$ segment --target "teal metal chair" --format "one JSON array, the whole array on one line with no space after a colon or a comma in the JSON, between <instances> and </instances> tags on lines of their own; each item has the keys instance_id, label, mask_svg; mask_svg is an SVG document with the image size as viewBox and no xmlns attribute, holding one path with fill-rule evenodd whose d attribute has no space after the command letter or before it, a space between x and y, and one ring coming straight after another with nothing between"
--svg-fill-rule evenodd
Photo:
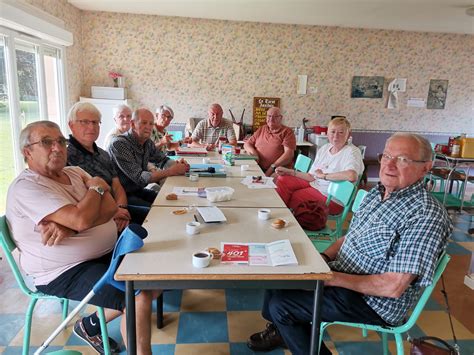
<instances>
[{"instance_id":1,"label":"teal metal chair","mask_svg":"<svg viewBox=\"0 0 474 355\"><path fill-rule=\"evenodd\" d=\"M294 166L295 170L306 173L308 172L311 166L312 162L312 160L308 157L302 154L299 154L297 157L296 161Z\"/></svg>"},{"instance_id":2,"label":"teal metal chair","mask_svg":"<svg viewBox=\"0 0 474 355\"><path fill-rule=\"evenodd\" d=\"M172 140L173 142L177 142L183 140L183 132L181 131L167 131L168 134L172 135Z\"/></svg>"},{"instance_id":3,"label":"teal metal chair","mask_svg":"<svg viewBox=\"0 0 474 355\"><path fill-rule=\"evenodd\" d=\"M328 205L332 199L337 199L343 206L343 210L341 214L337 215L329 215L327 220L336 222L334 230L327 225L324 229L317 231L313 231L305 230L306 234L311 240L313 244L319 252L323 252L326 248L342 236L343 225L355 197L356 186L352 183L348 181L334 181L329 184L328 191L328 197L325 204Z\"/></svg>"},{"instance_id":4,"label":"teal metal chair","mask_svg":"<svg viewBox=\"0 0 474 355\"><path fill-rule=\"evenodd\" d=\"M26 283L18 265L13 255L14 250L18 248L17 247L10 233L5 216L4 215L0 217L0 243L8 263L14 275L16 281L21 291L30 298L30 301L26 312L25 319L22 354L27 355L29 352L32 319L35 306L39 299L46 299L60 301L62 304L62 316L63 320L67 319L68 312L69 300L65 298L61 298L54 296L47 295L37 290L32 290ZM105 325L105 317L103 317L103 310L98 308L101 321L101 329L102 327L102 320ZM108 343L107 341L103 344L108 348ZM106 335L103 339L109 339ZM102 319L100 316L102 311Z\"/></svg>"},{"instance_id":5,"label":"teal metal chair","mask_svg":"<svg viewBox=\"0 0 474 355\"><path fill-rule=\"evenodd\" d=\"M364 190L361 189L360 191L359 189L354 199L351 210L354 213L358 210L362 201L368 193L368 191Z\"/></svg>"},{"instance_id":6,"label":"teal metal chair","mask_svg":"<svg viewBox=\"0 0 474 355\"><path fill-rule=\"evenodd\" d=\"M321 322L320 329L320 336L319 343L320 345L323 339L323 334L327 327L334 325L341 325L351 327L359 328L366 332L372 330L381 333L382 338L383 354L388 355L388 334L393 334L396 342L397 355L404 355L403 343L403 339L402 335L413 327L424 308L431 295L433 290L444 271L450 259L448 254L443 253L438 262L434 275L432 284L424 289L409 318L402 325L393 327L385 327L360 323L340 322Z\"/></svg>"}]
</instances>

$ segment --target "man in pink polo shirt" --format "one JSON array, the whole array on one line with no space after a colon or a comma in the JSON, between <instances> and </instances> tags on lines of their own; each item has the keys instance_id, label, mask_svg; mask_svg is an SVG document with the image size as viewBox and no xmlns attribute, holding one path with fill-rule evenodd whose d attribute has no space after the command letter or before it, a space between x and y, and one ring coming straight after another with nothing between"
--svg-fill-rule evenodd
<instances>
[{"instance_id":1,"label":"man in pink polo shirt","mask_svg":"<svg viewBox=\"0 0 474 355\"><path fill-rule=\"evenodd\" d=\"M258 163L267 176L271 176L277 167L291 167L293 162L294 152L296 148L296 139L294 133L289 127L282 125L282 117L280 109L276 107L271 107L267 112L266 121L266 125L259 128L247 142L245 142L244 147L249 154L258 156Z\"/></svg>"}]
</instances>

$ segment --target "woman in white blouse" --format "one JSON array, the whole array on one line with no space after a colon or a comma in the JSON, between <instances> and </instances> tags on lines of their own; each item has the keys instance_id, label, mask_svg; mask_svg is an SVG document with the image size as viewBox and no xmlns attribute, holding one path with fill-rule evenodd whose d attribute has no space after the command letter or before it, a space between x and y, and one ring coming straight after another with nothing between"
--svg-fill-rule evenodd
<instances>
[{"instance_id":1,"label":"woman in white blouse","mask_svg":"<svg viewBox=\"0 0 474 355\"><path fill-rule=\"evenodd\" d=\"M309 200L325 202L327 198L327 189L330 182L346 180L354 183L358 180L358 176L362 174L364 167L361 154L359 148L347 142L351 132L351 127L349 122L346 118L338 117L329 122L328 127L328 137L329 143L320 148L317 152L315 160L308 173L304 173L291 169L280 167L276 169L277 178L276 182L277 188L276 190L288 207L294 209L301 203ZM331 200L329 207L329 214L338 214L342 212L343 206L336 201Z\"/></svg>"}]
</instances>

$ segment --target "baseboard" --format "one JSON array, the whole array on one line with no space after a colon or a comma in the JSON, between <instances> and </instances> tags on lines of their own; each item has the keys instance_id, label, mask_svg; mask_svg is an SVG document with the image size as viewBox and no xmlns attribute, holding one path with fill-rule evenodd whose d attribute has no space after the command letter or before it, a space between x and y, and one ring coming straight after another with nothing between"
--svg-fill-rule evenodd
<instances>
[{"instance_id":1,"label":"baseboard","mask_svg":"<svg viewBox=\"0 0 474 355\"><path fill-rule=\"evenodd\" d=\"M474 290L474 274L469 274L471 275L465 275L464 282L464 284L473 290Z\"/></svg>"}]
</instances>

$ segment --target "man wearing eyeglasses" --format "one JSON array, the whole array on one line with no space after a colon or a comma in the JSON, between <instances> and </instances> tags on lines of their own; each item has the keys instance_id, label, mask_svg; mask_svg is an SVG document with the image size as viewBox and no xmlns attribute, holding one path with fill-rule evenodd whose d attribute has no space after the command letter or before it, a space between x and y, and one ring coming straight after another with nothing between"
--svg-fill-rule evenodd
<instances>
[{"instance_id":1,"label":"man wearing eyeglasses","mask_svg":"<svg viewBox=\"0 0 474 355\"><path fill-rule=\"evenodd\" d=\"M92 177L78 166L66 166L67 158L66 141L56 123L48 121L38 121L27 125L20 134L20 147L28 168L22 171L9 187L7 197L6 218L11 232L20 253L20 265L25 272L33 277L36 288L46 294L76 300L82 300L108 268L111 258L111 253L117 239L117 229L113 219L117 211L117 205L112 195L110 186L100 177ZM151 354L151 301L156 295L147 291L137 296L137 334L139 353ZM107 322L121 315L125 308L125 294L112 286L106 285L91 299L90 303L104 307ZM103 343L100 333L100 324L97 314L94 313L77 321L74 327L74 333L100 353L104 353ZM110 338L112 352L119 352L119 346ZM125 332L125 321L123 316L122 328ZM85 125L97 125L89 123Z\"/></svg>"},{"instance_id":2,"label":"man wearing eyeglasses","mask_svg":"<svg viewBox=\"0 0 474 355\"><path fill-rule=\"evenodd\" d=\"M134 111L132 115L131 128L127 133L116 137L112 140L108 151L112 159L119 176L119 179L126 191L129 202L135 205L150 207L157 195L156 191L144 188L151 183L156 183L169 176L184 175L189 168L187 162L183 159L173 162L168 158L158 149L150 138L154 125L154 114L147 109L142 108ZM159 168L152 171L147 170L149 163L153 163Z\"/></svg>"},{"instance_id":3,"label":"man wearing eyeglasses","mask_svg":"<svg viewBox=\"0 0 474 355\"><path fill-rule=\"evenodd\" d=\"M296 139L292 130L288 127L282 124L282 117L280 109L276 107L272 107L268 109L266 119L266 125L260 127L244 145L244 148L249 154L258 156L258 163L264 172L266 176L270 176L274 174L277 167L284 167L291 168L296 146Z\"/></svg>"},{"instance_id":4,"label":"man wearing eyeglasses","mask_svg":"<svg viewBox=\"0 0 474 355\"><path fill-rule=\"evenodd\" d=\"M367 194L354 216L346 236L339 239L321 254L333 272L333 278L325 283L324 295L321 310L321 321L337 321L363 323L385 326L399 325L417 301L423 287L431 285L438 258L445 248L452 229L452 224L445 209L425 189L422 182L424 175L430 170L432 153L430 144L426 139L416 134L398 133L388 139L383 153L380 157L380 183ZM308 354L310 350L310 330L314 300L314 292L298 290L274 290L266 292L262 314L269 323L264 331L253 334L248 341L248 346L255 351L267 351L282 346L287 346L293 354ZM331 354L326 346L322 344L320 354Z\"/></svg>"},{"instance_id":5,"label":"man wearing eyeglasses","mask_svg":"<svg viewBox=\"0 0 474 355\"><path fill-rule=\"evenodd\" d=\"M68 115L69 127L72 133L69 137L68 154L68 165L81 167L92 176L98 176L104 179L111 188L112 194L116 202L118 208L114 218L119 233L131 222L142 224L148 213L149 208L141 206L135 206L128 203L127 196L125 191L121 184L112 161L108 153L99 147L95 143L98 138L100 133L101 113L94 105L86 102L78 102L71 107Z\"/></svg>"}]
</instances>

